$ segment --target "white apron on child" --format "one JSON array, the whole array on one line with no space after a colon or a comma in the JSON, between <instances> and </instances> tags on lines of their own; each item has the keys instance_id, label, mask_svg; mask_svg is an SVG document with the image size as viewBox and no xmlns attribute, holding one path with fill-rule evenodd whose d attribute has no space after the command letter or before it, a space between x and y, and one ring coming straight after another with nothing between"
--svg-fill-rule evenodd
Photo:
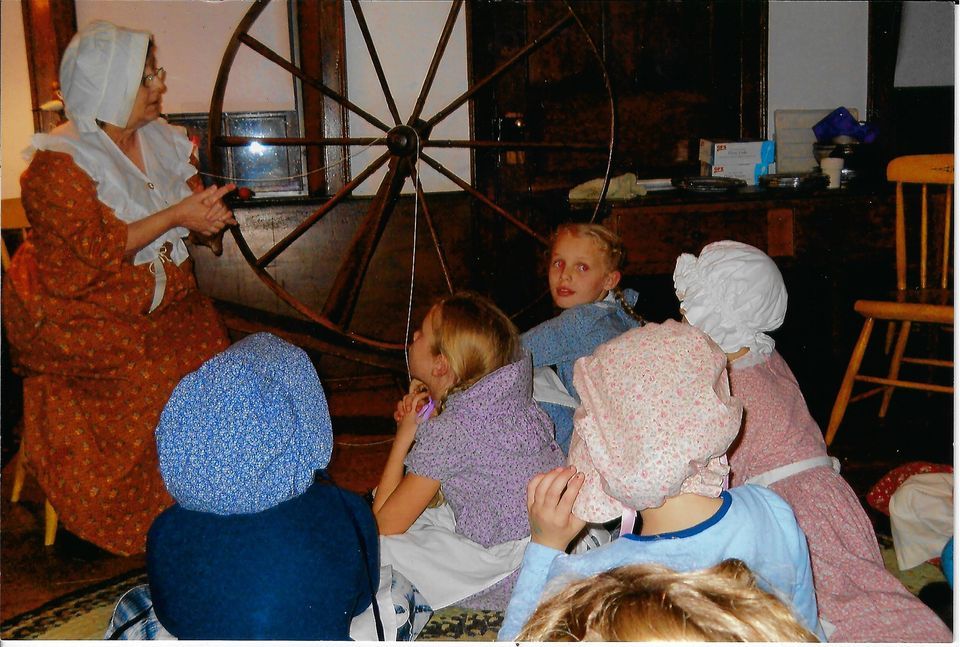
<instances>
[{"instance_id":1,"label":"white apron on child","mask_svg":"<svg viewBox=\"0 0 960 647\"><path fill-rule=\"evenodd\" d=\"M426 509L406 532L400 535L380 536L380 553L381 565L390 564L412 582L434 609L440 609L486 589L513 573L520 566L529 537L510 541L487 548L455 532L456 523L453 511L448 504Z\"/></svg>"}]
</instances>

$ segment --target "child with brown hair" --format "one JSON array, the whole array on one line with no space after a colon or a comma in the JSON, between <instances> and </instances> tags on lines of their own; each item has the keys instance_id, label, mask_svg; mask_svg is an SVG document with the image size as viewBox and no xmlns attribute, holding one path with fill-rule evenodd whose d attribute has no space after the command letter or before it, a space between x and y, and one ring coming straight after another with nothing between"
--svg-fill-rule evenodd
<instances>
[{"instance_id":1,"label":"child with brown hair","mask_svg":"<svg viewBox=\"0 0 960 647\"><path fill-rule=\"evenodd\" d=\"M516 326L490 301L473 293L459 293L439 299L426 315L409 348L410 376L423 382L428 391L408 394L397 405L398 430L375 495L373 509L381 533L382 563L390 563L417 586L434 609L452 604L498 610L506 608L528 532L525 503L526 484L533 475L563 464L563 454L553 438L550 420L532 399L532 370L529 354L521 351ZM438 404L437 414L418 423L418 411L429 399ZM441 489L446 503L439 508L427 508Z\"/></svg>"},{"instance_id":2,"label":"child with brown hair","mask_svg":"<svg viewBox=\"0 0 960 647\"><path fill-rule=\"evenodd\" d=\"M562 310L561 314L540 324L521 335L522 344L532 352L535 372L534 396L554 422L557 441L564 452L568 451L573 428L573 413L579 403L576 389L573 383L573 367L576 360L591 353L597 346L628 330L644 324L644 320L633 309L639 297L635 291L618 288L625 254L620 237L604 226L592 223L568 223L560 226L552 235L548 277L551 296L555 305Z\"/></svg>"},{"instance_id":3,"label":"child with brown hair","mask_svg":"<svg viewBox=\"0 0 960 647\"><path fill-rule=\"evenodd\" d=\"M570 584L540 605L517 637L517 641L554 642L590 641L631 642L659 641L669 642L819 642L817 637L801 625L784 603L758 586L755 576L741 560L730 559L710 568L684 573L654 564L638 564L619 567Z\"/></svg>"}]
</instances>

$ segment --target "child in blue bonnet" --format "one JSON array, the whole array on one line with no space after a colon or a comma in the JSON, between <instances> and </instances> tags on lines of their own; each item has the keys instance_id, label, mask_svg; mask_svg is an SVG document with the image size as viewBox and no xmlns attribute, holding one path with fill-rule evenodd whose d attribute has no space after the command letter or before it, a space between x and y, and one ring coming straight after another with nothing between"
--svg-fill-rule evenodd
<instances>
[{"instance_id":1,"label":"child in blue bonnet","mask_svg":"<svg viewBox=\"0 0 960 647\"><path fill-rule=\"evenodd\" d=\"M556 439L564 452L568 451L573 428L573 414L579 402L573 379L574 362L581 357L588 355L599 345L630 329L643 325L644 321L633 309L639 296L634 290L618 288L624 256L622 241L613 231L601 225L590 223L568 223L558 227L552 238L548 277L551 296L555 305L562 310L561 314L540 324L521 335L522 345L532 353L535 372L534 397L554 422Z\"/></svg>"},{"instance_id":2,"label":"child in blue bonnet","mask_svg":"<svg viewBox=\"0 0 960 647\"><path fill-rule=\"evenodd\" d=\"M426 315L408 350L411 376L424 384L428 390L407 395L398 404L395 418L398 422L397 434L374 497L373 507L381 536L381 559L409 578L435 610L453 604L479 609L504 610L510 594L529 531L526 519L526 484L533 475L563 464L563 454L554 439L550 420L532 398L532 368L529 354L521 350L516 326L491 301L476 294L464 292L440 298ZM422 420L421 410L428 398L436 404L435 415ZM429 507L441 490L445 504Z\"/></svg>"},{"instance_id":3,"label":"child in blue bonnet","mask_svg":"<svg viewBox=\"0 0 960 647\"><path fill-rule=\"evenodd\" d=\"M352 634L376 638L376 631L365 631L351 621L366 611L375 625L380 606L370 607L380 586L378 539L374 517L364 500L331 484L325 473L333 447L331 422L324 394L312 363L304 351L266 333L249 336L215 356L181 380L164 409L156 433L161 475L176 503L153 522L147 537L147 573L150 587L138 587L122 598L108 631L108 637L225 640L348 640ZM382 609L389 627L396 630L393 605ZM388 639L398 635L388 629Z\"/></svg>"}]
</instances>

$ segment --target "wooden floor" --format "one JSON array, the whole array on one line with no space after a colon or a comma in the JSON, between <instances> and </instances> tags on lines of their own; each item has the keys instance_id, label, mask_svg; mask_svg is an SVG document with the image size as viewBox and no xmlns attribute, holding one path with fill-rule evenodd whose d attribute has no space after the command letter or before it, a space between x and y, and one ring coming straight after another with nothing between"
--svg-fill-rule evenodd
<instances>
[{"instance_id":1,"label":"wooden floor","mask_svg":"<svg viewBox=\"0 0 960 647\"><path fill-rule=\"evenodd\" d=\"M144 565L144 556L123 558L110 555L62 530L54 546L45 549L42 544L42 498L37 486L29 478L20 504L11 504L8 500L13 464L3 468L0 547L2 567L2 596L0 600L0 618L4 621L54 598L93 583ZM897 391L887 420L881 421L876 418L877 399L853 404L831 452L841 460L844 474L861 498L875 481L891 468L912 460L925 460L952 464L954 460L952 397ZM336 443L331 469L334 480L355 492L365 492L375 485L389 448L393 425L390 416L398 391L386 388L379 391L356 393L331 393L330 400ZM822 426L829 411L827 405L810 403L815 416ZM887 522L880 514L868 510L875 524L882 528Z\"/></svg>"}]
</instances>

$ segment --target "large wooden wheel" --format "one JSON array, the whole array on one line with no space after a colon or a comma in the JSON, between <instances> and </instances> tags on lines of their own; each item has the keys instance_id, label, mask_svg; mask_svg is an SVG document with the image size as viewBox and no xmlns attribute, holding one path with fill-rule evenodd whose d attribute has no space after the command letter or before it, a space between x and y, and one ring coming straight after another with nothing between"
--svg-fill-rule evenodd
<instances>
[{"instance_id":1,"label":"large wooden wheel","mask_svg":"<svg viewBox=\"0 0 960 647\"><path fill-rule=\"evenodd\" d=\"M346 345L367 352L393 354L404 347L405 339L379 339L354 328L352 319L370 264L408 178L415 188L418 211L429 235L443 278L436 292L455 290L446 253L430 206L431 195L424 192L417 176L416 159L443 175L475 200L484 217L501 218L541 248L546 245L548 232L535 229L519 214L499 205L489 194L449 170L432 155L432 149L447 148L468 149L472 156L491 150L563 155L573 152L591 152L603 161L591 172L604 178L603 188L592 213L596 219L609 183L615 140L615 112L610 83L600 52L574 8L566 0L558 4L564 14L482 78L471 82L468 89L431 116L422 112L464 0L453 0L439 40L411 114L403 118L397 108L359 1L351 3L390 115L389 121L380 119L332 89L250 35L251 28L271 0L257 0L239 23L223 56L211 104L209 122L209 157L216 173L222 174L223 148L253 144L302 147L370 145L381 147L383 152L304 219L279 236L269 249L252 250L240 226L231 228L240 251L258 278L295 310ZM609 130L597 134L593 141L530 141L510 142L477 139L457 140L433 138L434 127L465 104L473 105L480 93L492 91L496 82L562 33L570 30L582 39L584 49L591 53L608 96ZM224 97L233 61L240 47L246 46L381 131L381 137L264 138L224 136L221 130ZM277 279L270 268L291 245L345 201L363 181L383 167L388 169L342 256L321 308L312 306Z\"/></svg>"}]
</instances>

